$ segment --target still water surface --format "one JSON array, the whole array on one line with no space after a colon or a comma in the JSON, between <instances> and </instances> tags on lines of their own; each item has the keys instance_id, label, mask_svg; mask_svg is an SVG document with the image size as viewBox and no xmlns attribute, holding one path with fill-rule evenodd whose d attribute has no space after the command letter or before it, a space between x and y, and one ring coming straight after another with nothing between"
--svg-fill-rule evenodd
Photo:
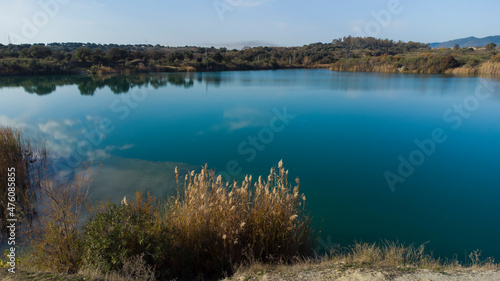
<instances>
[{"instance_id":1,"label":"still water surface","mask_svg":"<svg viewBox=\"0 0 500 281\"><path fill-rule=\"evenodd\" d=\"M298 176L316 225L321 225L320 246L347 245L355 240L373 242L388 239L420 244L429 241L428 247L436 256L465 258L467 252L480 248L485 256L500 258L500 102L499 80L442 76L331 72L327 70L282 70L214 73L180 73L104 77L76 76L15 77L0 78L0 124L20 126L47 139L50 150L66 174L83 160L103 164L98 169L96 198L118 201L125 196L132 197L136 190L150 190L154 195L166 196L172 192L174 167L179 166L181 170L197 169L205 163L227 176L240 180L243 174L264 175L282 158L293 179Z\"/></svg>"}]
</instances>

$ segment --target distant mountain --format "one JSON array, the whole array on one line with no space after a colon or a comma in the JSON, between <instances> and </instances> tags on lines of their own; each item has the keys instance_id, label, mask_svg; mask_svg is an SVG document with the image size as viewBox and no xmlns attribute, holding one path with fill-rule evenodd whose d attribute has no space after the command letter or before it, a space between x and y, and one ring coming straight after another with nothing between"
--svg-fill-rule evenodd
<instances>
[{"instance_id":1,"label":"distant mountain","mask_svg":"<svg viewBox=\"0 0 500 281\"><path fill-rule=\"evenodd\" d=\"M496 35L498 36L490 36L482 38L470 37L459 39L457 39L445 42L439 43L433 43L429 44L430 47L435 48L451 48L455 46L455 44L457 44L461 47L483 47L488 44L493 42L494 43L498 46L500 46L500 35Z\"/></svg>"}]
</instances>

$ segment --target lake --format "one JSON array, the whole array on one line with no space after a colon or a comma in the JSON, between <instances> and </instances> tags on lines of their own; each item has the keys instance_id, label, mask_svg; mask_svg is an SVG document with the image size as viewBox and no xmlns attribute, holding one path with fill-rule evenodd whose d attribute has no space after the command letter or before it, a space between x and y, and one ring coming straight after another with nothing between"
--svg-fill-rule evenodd
<instances>
[{"instance_id":1,"label":"lake","mask_svg":"<svg viewBox=\"0 0 500 281\"><path fill-rule=\"evenodd\" d=\"M428 242L427 247L436 256L465 259L472 250L483 249L483 256L500 257L500 99L498 79L454 76L332 72L328 70L280 70L266 71L195 73L168 73L102 77L80 76L0 77L0 124L22 127L32 134L45 138L62 176L69 175L86 160L103 164L97 169L95 198L119 202L124 196L133 197L135 191L149 191L158 197L172 194L174 166L184 171L200 168L205 162L228 179L240 180L247 174L267 176L269 169L282 159L292 179L298 176L316 226L321 228L317 244L320 251L331 246L348 245L355 241L377 242L387 239L419 244Z\"/></svg>"}]
</instances>

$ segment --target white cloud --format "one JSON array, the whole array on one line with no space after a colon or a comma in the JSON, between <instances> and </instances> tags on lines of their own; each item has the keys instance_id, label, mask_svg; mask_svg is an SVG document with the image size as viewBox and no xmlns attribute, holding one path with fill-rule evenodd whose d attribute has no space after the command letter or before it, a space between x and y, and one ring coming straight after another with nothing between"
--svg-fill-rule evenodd
<instances>
[{"instance_id":1,"label":"white cloud","mask_svg":"<svg viewBox=\"0 0 500 281\"><path fill-rule=\"evenodd\" d=\"M106 159L110 157L112 157L111 156L108 150L104 149L98 149L90 151L87 154L88 161L92 162L105 160Z\"/></svg>"},{"instance_id":2,"label":"white cloud","mask_svg":"<svg viewBox=\"0 0 500 281\"><path fill-rule=\"evenodd\" d=\"M81 123L79 119L78 121L78 119L74 121L69 119L65 119L63 122L64 125L69 126L73 126L77 124Z\"/></svg>"},{"instance_id":3,"label":"white cloud","mask_svg":"<svg viewBox=\"0 0 500 281\"><path fill-rule=\"evenodd\" d=\"M103 149L94 149L88 152L87 155L87 160L91 162L100 161L102 161L106 159L111 157L111 155L110 153L115 150L116 147L114 146L107 146Z\"/></svg>"},{"instance_id":4,"label":"white cloud","mask_svg":"<svg viewBox=\"0 0 500 281\"><path fill-rule=\"evenodd\" d=\"M258 110L254 108L242 107L237 107L233 108L224 110L223 115L223 123L219 124L212 127L212 130L216 131L219 130L227 130L232 131L240 129L247 127L252 127L265 126L266 124L265 116Z\"/></svg>"},{"instance_id":5,"label":"white cloud","mask_svg":"<svg viewBox=\"0 0 500 281\"><path fill-rule=\"evenodd\" d=\"M25 128L29 127L26 123L21 121L17 119L11 119L8 117L4 115L0 115L0 125L13 127L20 128Z\"/></svg>"},{"instance_id":6,"label":"white cloud","mask_svg":"<svg viewBox=\"0 0 500 281\"><path fill-rule=\"evenodd\" d=\"M39 122L36 127L43 135L51 156L58 158L66 158L79 147L82 151L90 150L90 152L85 152L84 158L89 157L83 161L93 161L105 159L110 156L110 152L114 150L114 146L109 146L104 149L99 149L92 143L90 143L85 134L88 130L84 127L93 127L95 121L101 118L88 115L86 119L88 120L86 126L78 119L65 119L60 122L50 120L46 122Z\"/></svg>"},{"instance_id":7,"label":"white cloud","mask_svg":"<svg viewBox=\"0 0 500 281\"><path fill-rule=\"evenodd\" d=\"M68 143L73 143L77 141L75 137L70 135L67 131L67 127L63 125L71 126L66 124L69 123L76 124L76 122L70 120L66 120L61 123L51 120L44 123L39 123L38 126L39 130L43 133L49 135L52 139L57 140L64 141Z\"/></svg>"},{"instance_id":8,"label":"white cloud","mask_svg":"<svg viewBox=\"0 0 500 281\"><path fill-rule=\"evenodd\" d=\"M38 127L41 132L48 134L53 134L56 129L60 127L60 125L58 122L54 121L49 121L44 124L39 122Z\"/></svg>"},{"instance_id":9,"label":"white cloud","mask_svg":"<svg viewBox=\"0 0 500 281\"><path fill-rule=\"evenodd\" d=\"M57 158L63 158L68 157L73 150L71 146L66 142L56 142L51 140L47 140L46 142L46 146L51 156Z\"/></svg>"},{"instance_id":10,"label":"white cloud","mask_svg":"<svg viewBox=\"0 0 500 281\"><path fill-rule=\"evenodd\" d=\"M251 123L247 121L239 121L237 122L230 122L229 125L229 130L232 131L237 130L242 128L247 127L251 125Z\"/></svg>"},{"instance_id":11,"label":"white cloud","mask_svg":"<svg viewBox=\"0 0 500 281\"><path fill-rule=\"evenodd\" d=\"M135 146L134 144L126 144L118 148L120 150L127 150Z\"/></svg>"}]
</instances>

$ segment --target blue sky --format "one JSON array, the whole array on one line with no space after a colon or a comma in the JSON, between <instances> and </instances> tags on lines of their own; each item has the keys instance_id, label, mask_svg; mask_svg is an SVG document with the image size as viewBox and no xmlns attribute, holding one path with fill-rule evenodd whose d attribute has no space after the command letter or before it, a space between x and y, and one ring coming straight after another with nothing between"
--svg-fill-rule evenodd
<instances>
[{"instance_id":1,"label":"blue sky","mask_svg":"<svg viewBox=\"0 0 500 281\"><path fill-rule=\"evenodd\" d=\"M9 35L12 43L85 42L131 44L143 43L180 46L184 45L241 47L245 45L296 46L317 42L329 42L333 39L351 35L371 36L406 41L437 42L470 36L483 37L491 35L499 35L500 19L498 15L500 4L498 0L455 1L407 0L360 0L356 1L322 0L297 1L293 0L148 0L139 1L121 0L100 0L94 1L72 0L0 0L0 43L7 44Z\"/></svg>"}]
</instances>

